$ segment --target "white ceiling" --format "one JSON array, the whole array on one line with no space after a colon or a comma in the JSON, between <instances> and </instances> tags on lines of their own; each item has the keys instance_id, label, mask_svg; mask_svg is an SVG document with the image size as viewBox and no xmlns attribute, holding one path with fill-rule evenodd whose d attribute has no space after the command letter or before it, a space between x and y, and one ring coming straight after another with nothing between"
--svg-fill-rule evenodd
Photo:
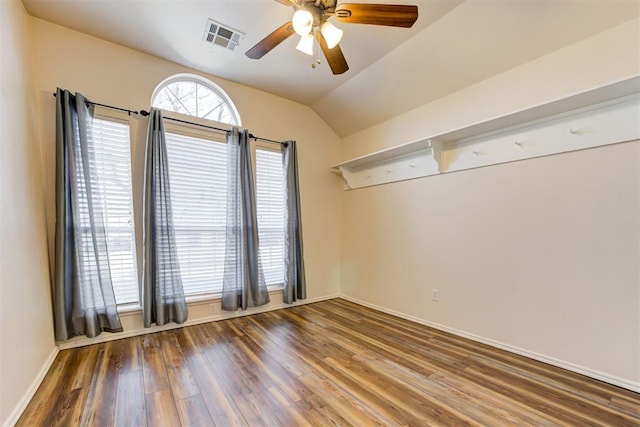
<instances>
[{"instance_id":1,"label":"white ceiling","mask_svg":"<svg viewBox=\"0 0 640 427\"><path fill-rule=\"evenodd\" d=\"M22 0L28 12L34 16L205 72L272 93L310 106L342 137L408 111L445 95L640 16L640 0L466 0L346 0L353 3L389 3L418 4L420 17L412 29L406 29L350 24L336 24L345 31L341 47L351 69L343 75L333 76L325 62L315 69L311 68L313 58L295 50L296 36L291 37L260 60L249 59L243 53L292 16L292 8L270 0ZM208 17L247 34L238 51L232 52L201 41Z\"/></svg>"}]
</instances>

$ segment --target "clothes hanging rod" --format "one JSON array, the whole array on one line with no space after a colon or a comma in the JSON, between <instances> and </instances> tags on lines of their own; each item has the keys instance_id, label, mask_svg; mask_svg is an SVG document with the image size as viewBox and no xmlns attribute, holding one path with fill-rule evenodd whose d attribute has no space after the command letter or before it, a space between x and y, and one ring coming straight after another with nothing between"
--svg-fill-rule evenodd
<instances>
[{"instance_id":1,"label":"clothes hanging rod","mask_svg":"<svg viewBox=\"0 0 640 427\"><path fill-rule=\"evenodd\" d=\"M92 101L86 100L86 103L96 106L98 106L115 110L125 112L129 115L134 114L139 115L137 114L141 114L138 111L126 109L109 105L105 104L97 103ZM53 96L56 97L56 93L53 93Z\"/></svg>"}]
</instances>

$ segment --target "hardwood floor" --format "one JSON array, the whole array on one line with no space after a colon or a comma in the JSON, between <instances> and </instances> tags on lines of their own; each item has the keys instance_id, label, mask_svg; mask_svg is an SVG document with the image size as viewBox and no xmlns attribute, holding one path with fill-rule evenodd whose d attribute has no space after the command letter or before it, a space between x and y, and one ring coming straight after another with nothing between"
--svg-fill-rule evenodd
<instances>
[{"instance_id":1,"label":"hardwood floor","mask_svg":"<svg viewBox=\"0 0 640 427\"><path fill-rule=\"evenodd\" d=\"M203 426L260 425L272 426L465 425L589 425L640 426L640 394L397 318L339 299L288 309L61 351L44 381L17 424L21 426L77 425L106 426Z\"/></svg>"}]
</instances>

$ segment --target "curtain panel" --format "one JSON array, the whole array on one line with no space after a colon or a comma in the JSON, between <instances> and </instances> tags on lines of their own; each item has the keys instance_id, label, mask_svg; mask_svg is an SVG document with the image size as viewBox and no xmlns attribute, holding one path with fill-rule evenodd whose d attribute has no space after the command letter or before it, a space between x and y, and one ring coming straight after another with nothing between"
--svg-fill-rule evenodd
<instances>
[{"instance_id":1,"label":"curtain panel","mask_svg":"<svg viewBox=\"0 0 640 427\"><path fill-rule=\"evenodd\" d=\"M102 331L119 332L123 330L118 316L116 302L112 284L107 244L104 207L99 180L94 165L94 140L92 136L93 107L83 95L58 88L56 94L56 215L55 238L55 272L52 286L55 335L56 341L63 341L75 336L85 335L91 338L99 335Z\"/></svg>"},{"instance_id":2,"label":"curtain panel","mask_svg":"<svg viewBox=\"0 0 640 427\"><path fill-rule=\"evenodd\" d=\"M187 304L184 295L177 250L172 208L166 141L162 114L159 109L152 108L150 112L146 145L143 209L143 257L142 290L141 295L144 327L151 327L152 322L160 326L172 322L180 324L186 321L188 316Z\"/></svg>"},{"instance_id":3,"label":"curtain panel","mask_svg":"<svg viewBox=\"0 0 640 427\"><path fill-rule=\"evenodd\" d=\"M284 258L285 266L285 271L283 289L283 303L291 304L299 299L306 299L306 286L303 253L302 224L298 172L297 145L295 141L287 141L283 146L283 167L285 182L285 227L284 246L285 254Z\"/></svg>"},{"instance_id":4,"label":"curtain panel","mask_svg":"<svg viewBox=\"0 0 640 427\"><path fill-rule=\"evenodd\" d=\"M249 138L249 132L245 129L234 128L227 135L227 213L225 259L222 300L222 309L233 311L266 304L270 301L260 259L256 207L256 197Z\"/></svg>"}]
</instances>

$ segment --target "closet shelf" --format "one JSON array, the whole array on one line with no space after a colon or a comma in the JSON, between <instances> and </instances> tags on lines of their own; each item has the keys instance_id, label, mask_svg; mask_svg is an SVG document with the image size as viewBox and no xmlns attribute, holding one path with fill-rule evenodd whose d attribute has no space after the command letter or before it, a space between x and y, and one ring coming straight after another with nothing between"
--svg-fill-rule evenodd
<instances>
[{"instance_id":1,"label":"closet shelf","mask_svg":"<svg viewBox=\"0 0 640 427\"><path fill-rule=\"evenodd\" d=\"M334 165L331 170L344 178L345 190L383 184L455 171L566 152L640 139L640 75L530 108L447 132L365 155Z\"/></svg>"}]
</instances>

